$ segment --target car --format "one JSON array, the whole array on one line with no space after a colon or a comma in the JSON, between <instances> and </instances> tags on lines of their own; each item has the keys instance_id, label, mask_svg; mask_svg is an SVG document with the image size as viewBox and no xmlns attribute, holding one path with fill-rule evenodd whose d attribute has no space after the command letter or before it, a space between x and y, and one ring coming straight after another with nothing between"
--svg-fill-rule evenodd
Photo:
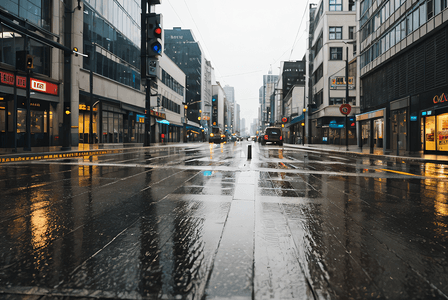
<instances>
[{"instance_id":1,"label":"car","mask_svg":"<svg viewBox=\"0 0 448 300\"><path fill-rule=\"evenodd\" d=\"M213 126L209 137L209 143L220 143L224 142L225 136L222 132L221 128L217 127L218 126Z\"/></svg>"},{"instance_id":2,"label":"car","mask_svg":"<svg viewBox=\"0 0 448 300\"><path fill-rule=\"evenodd\" d=\"M261 138L261 144L264 145L269 142L274 144L274 143L279 145L282 146L283 144L282 130L280 128L274 127L267 127L264 132L264 133Z\"/></svg>"}]
</instances>

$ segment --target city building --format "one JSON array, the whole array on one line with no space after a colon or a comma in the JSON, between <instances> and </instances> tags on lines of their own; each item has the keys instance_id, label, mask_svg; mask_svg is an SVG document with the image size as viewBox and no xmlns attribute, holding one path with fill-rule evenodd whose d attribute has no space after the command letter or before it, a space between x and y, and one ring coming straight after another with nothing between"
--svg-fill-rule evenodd
<instances>
[{"instance_id":1,"label":"city building","mask_svg":"<svg viewBox=\"0 0 448 300\"><path fill-rule=\"evenodd\" d=\"M72 145L83 144L135 143L142 144L145 138L145 123L150 121L145 119L145 94L142 88L140 69L140 44L141 40L140 25L140 1L130 0L125 7L115 1L99 0L87 0L82 3L82 11L75 10L74 15L72 37L74 44L84 56L80 55L74 58L73 63L71 112L72 128Z\"/></svg>"},{"instance_id":2,"label":"city building","mask_svg":"<svg viewBox=\"0 0 448 300\"><path fill-rule=\"evenodd\" d=\"M186 76L186 93L185 98L187 106L187 117L189 122L188 127L194 137L202 131L200 123L202 116L202 110L206 104L210 104L210 101L203 101L203 98L210 97L211 93L204 96L204 83L211 85L211 65L206 63L205 57L199 43L194 36L192 31L188 29L183 29L180 27L175 27L172 29L165 29L164 34L164 52L172 61L176 63ZM204 70L208 71L204 74ZM189 138L192 135L188 134Z\"/></svg>"},{"instance_id":3,"label":"city building","mask_svg":"<svg viewBox=\"0 0 448 300\"><path fill-rule=\"evenodd\" d=\"M280 65L280 74L278 78L276 89L275 102L275 124L282 124L282 117L291 117L288 115L286 115L285 107L286 103L285 99L294 86L298 85L305 86L306 67L305 69L306 61L282 61ZM296 113L298 112L298 108L291 108L291 113L295 112ZM302 111L302 106L300 109L300 114Z\"/></svg>"},{"instance_id":4,"label":"city building","mask_svg":"<svg viewBox=\"0 0 448 300\"><path fill-rule=\"evenodd\" d=\"M184 142L187 132L184 132L184 120L185 110L184 106L185 100L185 93L186 77L182 70L166 55L159 56L159 71L157 85L158 91L157 102L151 99L152 104L156 105L153 111L164 117L163 119L158 119L152 126L151 131L154 136L152 142Z\"/></svg>"},{"instance_id":5,"label":"city building","mask_svg":"<svg viewBox=\"0 0 448 300\"><path fill-rule=\"evenodd\" d=\"M275 106L274 104L275 98L275 92L276 84L278 80L278 75L273 75L271 70L268 75L263 75L263 84L259 90L259 102L260 106L259 107L258 118L259 122L258 131L263 131L267 127L274 123L274 112L273 110Z\"/></svg>"},{"instance_id":6,"label":"city building","mask_svg":"<svg viewBox=\"0 0 448 300\"><path fill-rule=\"evenodd\" d=\"M64 35L65 29L69 28L76 17L82 16L83 12L76 6L66 8L61 1L38 0L21 7L17 1L0 1L0 152L43 150L54 147L59 148L64 145L69 146L70 140L69 116L64 114L65 110L70 113L70 100L72 96L70 90L71 80L63 73L72 74L72 61L74 57L70 38ZM74 13L69 15L64 12L69 9ZM55 16L65 16L64 20Z\"/></svg>"},{"instance_id":7,"label":"city building","mask_svg":"<svg viewBox=\"0 0 448 300\"><path fill-rule=\"evenodd\" d=\"M351 105L351 112L349 116L352 117L359 112L359 84L355 82L357 61L356 56L356 34L357 30L356 1L352 0L336 0L334 1L320 1L316 9L310 10L315 12L313 23L309 28L312 40L310 44L311 48L308 53L311 61L309 72L311 78L307 79L311 86L311 95L308 94L309 106L316 108L308 110L310 143L317 143L346 144L346 118L340 111L341 105L346 103ZM348 128L348 141L351 145L356 143L356 128ZM348 63L348 78L345 76ZM348 97L346 94L348 84Z\"/></svg>"},{"instance_id":8,"label":"city building","mask_svg":"<svg viewBox=\"0 0 448 300\"><path fill-rule=\"evenodd\" d=\"M448 67L448 9L446 0L426 0L414 1L396 0L382 1L362 0L359 9L359 37L360 51L359 76L362 83L361 112L355 117L360 131L358 144L362 147L374 151L390 152L396 154L417 151L428 153L448 153L448 76L446 71Z\"/></svg>"},{"instance_id":9,"label":"city building","mask_svg":"<svg viewBox=\"0 0 448 300\"><path fill-rule=\"evenodd\" d=\"M232 87L227 85L223 87L223 89L225 93L227 102L226 101L225 110L226 110L225 117L225 130L228 135L233 135L235 132L235 126L236 110L235 112L236 107L235 96L234 87Z\"/></svg>"},{"instance_id":10,"label":"city building","mask_svg":"<svg viewBox=\"0 0 448 300\"><path fill-rule=\"evenodd\" d=\"M215 83L212 87L212 108L211 125L217 127L219 127L224 133L225 127L225 103L227 102L226 95L223 88L222 87L219 82L215 82Z\"/></svg>"}]
</instances>

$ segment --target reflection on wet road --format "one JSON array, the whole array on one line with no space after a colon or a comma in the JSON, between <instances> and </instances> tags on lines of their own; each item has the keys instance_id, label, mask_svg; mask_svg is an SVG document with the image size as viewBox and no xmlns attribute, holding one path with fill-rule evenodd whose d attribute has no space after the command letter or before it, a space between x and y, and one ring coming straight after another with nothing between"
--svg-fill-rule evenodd
<instances>
[{"instance_id":1,"label":"reflection on wet road","mask_svg":"<svg viewBox=\"0 0 448 300\"><path fill-rule=\"evenodd\" d=\"M1 164L0 169L1 202L0 217L2 237L0 244L0 292L2 298L13 299L48 297L148 299L448 299L447 261L448 233L448 184L446 166L433 164L400 164L372 159L359 159L310 151L252 143L252 160L247 159L247 143L225 144L194 144L138 149L124 153L69 159Z\"/></svg>"}]
</instances>

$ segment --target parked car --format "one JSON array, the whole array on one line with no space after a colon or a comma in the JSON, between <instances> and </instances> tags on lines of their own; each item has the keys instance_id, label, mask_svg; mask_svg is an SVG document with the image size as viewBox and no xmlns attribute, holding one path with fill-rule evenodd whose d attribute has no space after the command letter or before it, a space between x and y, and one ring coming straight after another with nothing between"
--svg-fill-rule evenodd
<instances>
[{"instance_id":1,"label":"parked car","mask_svg":"<svg viewBox=\"0 0 448 300\"><path fill-rule=\"evenodd\" d=\"M267 127L265 130L263 136L262 134L261 144L264 145L269 142L274 144L274 143L279 145L282 146L283 144L282 131L280 128L274 127Z\"/></svg>"}]
</instances>

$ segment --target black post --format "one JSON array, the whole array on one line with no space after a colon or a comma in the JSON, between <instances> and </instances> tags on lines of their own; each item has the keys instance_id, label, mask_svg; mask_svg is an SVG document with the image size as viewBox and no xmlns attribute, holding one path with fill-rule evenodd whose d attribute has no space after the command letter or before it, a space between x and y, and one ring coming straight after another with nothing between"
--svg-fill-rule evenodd
<instances>
[{"instance_id":1,"label":"black post","mask_svg":"<svg viewBox=\"0 0 448 300\"><path fill-rule=\"evenodd\" d=\"M30 99L30 85L31 81L30 76L31 71L28 68L26 78L26 145L24 149L24 150L29 151L31 151L31 115L30 108L31 110Z\"/></svg>"},{"instance_id":2,"label":"black post","mask_svg":"<svg viewBox=\"0 0 448 300\"><path fill-rule=\"evenodd\" d=\"M93 133L93 106L94 102L93 97L93 70L94 60L95 46L92 42L92 50L89 57L90 61L90 71L89 75L90 87L90 108L89 115L90 113L89 120L89 144L94 144Z\"/></svg>"},{"instance_id":3,"label":"black post","mask_svg":"<svg viewBox=\"0 0 448 300\"><path fill-rule=\"evenodd\" d=\"M346 64L345 73L346 93L345 102L347 105L349 96L348 77L348 56L349 48L347 45L346 52ZM345 129L346 151L350 150L349 149L348 144L348 121L347 123L348 117L347 113L345 116Z\"/></svg>"},{"instance_id":4,"label":"black post","mask_svg":"<svg viewBox=\"0 0 448 300\"><path fill-rule=\"evenodd\" d=\"M304 144L305 140L305 124L304 122L302 125L302 144L304 147L305 142ZM305 122L305 120L303 121Z\"/></svg>"},{"instance_id":5,"label":"black post","mask_svg":"<svg viewBox=\"0 0 448 300\"><path fill-rule=\"evenodd\" d=\"M62 141L62 145L61 150L71 150L71 143L72 145L71 136L71 96L72 98L71 91L72 90L71 83L71 79L72 75L71 73L72 53L64 50L64 69L63 73L64 81L64 92L62 132L63 136ZM71 11L67 11L65 8L64 19L64 46L71 50L71 41L72 15ZM67 0L66 4L71 10L72 6L72 0Z\"/></svg>"},{"instance_id":6,"label":"black post","mask_svg":"<svg viewBox=\"0 0 448 300\"><path fill-rule=\"evenodd\" d=\"M12 151L17 152L17 110L18 106L17 87L17 82L15 82L14 85L14 105L13 110L14 108L13 115L13 136L14 142L13 140L14 150ZM18 72L15 72L14 74L15 76L14 77L16 80Z\"/></svg>"}]
</instances>

